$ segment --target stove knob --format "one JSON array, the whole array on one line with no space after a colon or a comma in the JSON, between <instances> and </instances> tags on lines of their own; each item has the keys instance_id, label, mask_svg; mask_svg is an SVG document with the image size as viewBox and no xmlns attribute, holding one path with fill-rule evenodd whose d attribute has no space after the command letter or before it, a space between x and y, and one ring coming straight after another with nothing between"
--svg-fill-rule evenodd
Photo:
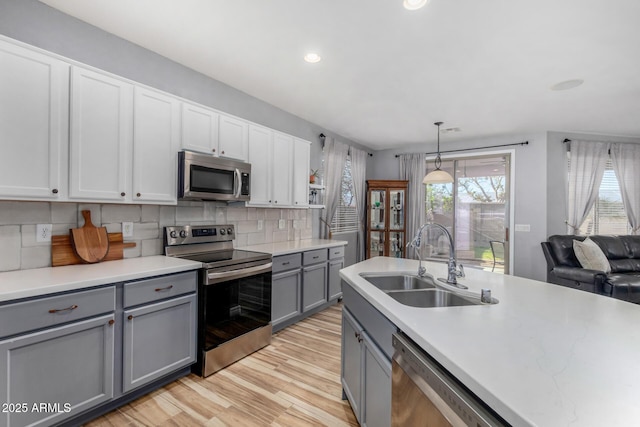
<instances>
[{"instance_id":1,"label":"stove knob","mask_svg":"<svg viewBox=\"0 0 640 427\"><path fill-rule=\"evenodd\" d=\"M181 230L180 233L179 232L181 238L186 238L187 236L187 232L185 230Z\"/></svg>"},{"instance_id":2,"label":"stove knob","mask_svg":"<svg viewBox=\"0 0 640 427\"><path fill-rule=\"evenodd\" d=\"M232 228L228 228L227 230L227 234L231 235L233 234L233 230Z\"/></svg>"},{"instance_id":3,"label":"stove knob","mask_svg":"<svg viewBox=\"0 0 640 427\"><path fill-rule=\"evenodd\" d=\"M171 238L175 238L177 237L177 233L175 230L170 232L170 236Z\"/></svg>"},{"instance_id":4,"label":"stove knob","mask_svg":"<svg viewBox=\"0 0 640 427\"><path fill-rule=\"evenodd\" d=\"M223 228L219 230L220 235L224 235L226 234L226 230Z\"/></svg>"}]
</instances>

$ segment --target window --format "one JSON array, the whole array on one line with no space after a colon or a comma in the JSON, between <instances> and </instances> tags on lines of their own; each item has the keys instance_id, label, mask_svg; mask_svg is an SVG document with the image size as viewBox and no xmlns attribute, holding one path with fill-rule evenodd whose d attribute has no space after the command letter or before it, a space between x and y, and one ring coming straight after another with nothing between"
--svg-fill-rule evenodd
<instances>
[{"instance_id":1,"label":"window","mask_svg":"<svg viewBox=\"0 0 640 427\"><path fill-rule=\"evenodd\" d=\"M333 233L357 231L359 230L359 222L356 209L356 202L353 187L353 180L351 176L351 163L349 158L347 158L343 172L341 190L341 195L337 209L331 223L331 232Z\"/></svg>"},{"instance_id":2,"label":"window","mask_svg":"<svg viewBox=\"0 0 640 427\"><path fill-rule=\"evenodd\" d=\"M613 168L612 160L609 158L606 163L605 171L600 185L598 198L584 222L579 228L580 234L585 235L619 235L630 234L631 230L622 200L619 184Z\"/></svg>"}]
</instances>

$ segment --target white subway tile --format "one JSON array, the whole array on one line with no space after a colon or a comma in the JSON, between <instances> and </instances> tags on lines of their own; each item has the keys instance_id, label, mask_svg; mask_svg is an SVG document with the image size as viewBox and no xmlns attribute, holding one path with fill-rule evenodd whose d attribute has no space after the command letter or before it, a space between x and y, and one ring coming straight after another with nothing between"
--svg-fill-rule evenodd
<instances>
[{"instance_id":1,"label":"white subway tile","mask_svg":"<svg viewBox=\"0 0 640 427\"><path fill-rule=\"evenodd\" d=\"M76 224L78 216L77 214L78 210L78 207L76 203L57 203L53 202L55 203L51 203L51 223L55 225L56 224Z\"/></svg>"},{"instance_id":2,"label":"white subway tile","mask_svg":"<svg viewBox=\"0 0 640 427\"><path fill-rule=\"evenodd\" d=\"M172 226L176 225L176 206L160 206L159 221L159 225L162 227L168 226Z\"/></svg>"},{"instance_id":3,"label":"white subway tile","mask_svg":"<svg viewBox=\"0 0 640 427\"><path fill-rule=\"evenodd\" d=\"M0 271L7 271L20 269L21 257L21 243L20 226L14 225L9 226L0 226Z\"/></svg>"},{"instance_id":4,"label":"white subway tile","mask_svg":"<svg viewBox=\"0 0 640 427\"><path fill-rule=\"evenodd\" d=\"M265 219L270 220L277 220L281 218L281 209L265 209Z\"/></svg>"},{"instance_id":5,"label":"white subway tile","mask_svg":"<svg viewBox=\"0 0 640 427\"><path fill-rule=\"evenodd\" d=\"M227 210L226 216L228 221L239 221L246 220L248 219L248 215L247 208L242 208L228 207Z\"/></svg>"},{"instance_id":6,"label":"white subway tile","mask_svg":"<svg viewBox=\"0 0 640 427\"><path fill-rule=\"evenodd\" d=\"M160 222L160 206L152 205L141 205L141 222L153 222L157 223Z\"/></svg>"},{"instance_id":7,"label":"white subway tile","mask_svg":"<svg viewBox=\"0 0 640 427\"><path fill-rule=\"evenodd\" d=\"M202 204L198 205L190 206L177 206L176 209L176 218L175 216L176 225L191 225L195 221L205 221L204 212L204 208Z\"/></svg>"},{"instance_id":8,"label":"white subway tile","mask_svg":"<svg viewBox=\"0 0 640 427\"><path fill-rule=\"evenodd\" d=\"M125 259L128 258L133 258L140 257L141 255L141 241L135 241L136 245L134 248L125 248L123 252L123 256Z\"/></svg>"},{"instance_id":9,"label":"white subway tile","mask_svg":"<svg viewBox=\"0 0 640 427\"><path fill-rule=\"evenodd\" d=\"M248 239L248 245L252 245L261 244L265 243L265 235L262 233L252 233L247 235Z\"/></svg>"},{"instance_id":10,"label":"white subway tile","mask_svg":"<svg viewBox=\"0 0 640 427\"><path fill-rule=\"evenodd\" d=\"M120 222L140 222L142 209L140 205L124 205L106 204L102 206L102 217L101 221L105 223Z\"/></svg>"},{"instance_id":11,"label":"white subway tile","mask_svg":"<svg viewBox=\"0 0 640 427\"><path fill-rule=\"evenodd\" d=\"M43 224L51 223L51 219L50 204L47 202L24 202L0 201L0 225Z\"/></svg>"},{"instance_id":12,"label":"white subway tile","mask_svg":"<svg viewBox=\"0 0 640 427\"><path fill-rule=\"evenodd\" d=\"M51 246L26 247L21 249L21 269L30 269L47 267L51 267Z\"/></svg>"},{"instance_id":13,"label":"white subway tile","mask_svg":"<svg viewBox=\"0 0 640 427\"><path fill-rule=\"evenodd\" d=\"M147 240L142 240L141 245L142 245L141 250L141 255L143 256L164 255L163 239L145 239Z\"/></svg>"},{"instance_id":14,"label":"white subway tile","mask_svg":"<svg viewBox=\"0 0 640 427\"><path fill-rule=\"evenodd\" d=\"M28 224L21 226L21 238L22 242L21 243L22 247L50 247L52 242L36 242L36 225Z\"/></svg>"},{"instance_id":15,"label":"white subway tile","mask_svg":"<svg viewBox=\"0 0 640 427\"><path fill-rule=\"evenodd\" d=\"M133 240L157 239L161 236L159 227L157 223L134 223L133 232Z\"/></svg>"}]
</instances>

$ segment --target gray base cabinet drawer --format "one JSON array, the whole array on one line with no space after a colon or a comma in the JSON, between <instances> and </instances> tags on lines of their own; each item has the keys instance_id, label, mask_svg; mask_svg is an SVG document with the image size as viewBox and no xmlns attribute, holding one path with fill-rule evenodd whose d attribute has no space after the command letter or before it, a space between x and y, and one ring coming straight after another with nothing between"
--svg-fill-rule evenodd
<instances>
[{"instance_id":1,"label":"gray base cabinet drawer","mask_svg":"<svg viewBox=\"0 0 640 427\"><path fill-rule=\"evenodd\" d=\"M0 306L0 337L5 337L21 333L58 325L114 311L116 306L114 286L43 298Z\"/></svg>"},{"instance_id":2,"label":"gray base cabinet drawer","mask_svg":"<svg viewBox=\"0 0 640 427\"><path fill-rule=\"evenodd\" d=\"M124 325L123 332L123 390L127 392L159 378L178 369L189 365L196 361L196 323L197 301L195 293L165 301L124 311L123 318Z\"/></svg>"},{"instance_id":3,"label":"gray base cabinet drawer","mask_svg":"<svg viewBox=\"0 0 640 427\"><path fill-rule=\"evenodd\" d=\"M303 264L305 266L327 261L327 249L319 249L317 250L308 251L303 253Z\"/></svg>"},{"instance_id":4,"label":"gray base cabinet drawer","mask_svg":"<svg viewBox=\"0 0 640 427\"><path fill-rule=\"evenodd\" d=\"M301 268L301 256L300 252L295 254L285 255L273 257L272 262L272 273L275 274L280 272Z\"/></svg>"},{"instance_id":5,"label":"gray base cabinet drawer","mask_svg":"<svg viewBox=\"0 0 640 427\"><path fill-rule=\"evenodd\" d=\"M103 316L37 332L6 340L0 342L0 403L26 404L29 409L25 412L11 411L0 413L0 426L49 426L113 398L114 350L114 314ZM55 410L33 411L32 407L43 403L54 405Z\"/></svg>"},{"instance_id":6,"label":"gray base cabinet drawer","mask_svg":"<svg viewBox=\"0 0 640 427\"><path fill-rule=\"evenodd\" d=\"M140 281L125 283L124 288L124 307L128 307L157 301L177 296L196 291L197 285L197 271L190 271L190 272L168 275Z\"/></svg>"},{"instance_id":7,"label":"gray base cabinet drawer","mask_svg":"<svg viewBox=\"0 0 640 427\"><path fill-rule=\"evenodd\" d=\"M328 249L329 255L329 259L332 259L343 258L345 250L344 246L340 246L338 247L333 247Z\"/></svg>"}]
</instances>

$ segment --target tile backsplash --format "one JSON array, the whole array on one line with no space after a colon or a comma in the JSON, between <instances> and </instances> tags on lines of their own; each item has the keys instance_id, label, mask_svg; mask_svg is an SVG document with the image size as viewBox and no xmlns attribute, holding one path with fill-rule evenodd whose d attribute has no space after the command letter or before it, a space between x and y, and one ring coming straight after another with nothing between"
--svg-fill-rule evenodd
<instances>
[{"instance_id":1,"label":"tile backsplash","mask_svg":"<svg viewBox=\"0 0 640 427\"><path fill-rule=\"evenodd\" d=\"M231 224L236 226L236 238L234 245L238 247L249 245L294 240L309 239L313 237L314 223L313 211L309 209L273 209L240 207L212 202L181 202L175 206L96 204L49 202L0 201L0 271L38 268L51 266L51 242L41 243L36 241L36 224L53 224L52 235L69 234L69 229L81 226L85 222L80 211L90 209L93 225L105 226L109 232L121 231L121 222L133 222L133 237L123 239L137 243L135 248L124 249L124 258L164 254L162 231L164 226L177 225ZM278 229L278 221L284 219L286 226L282 229Z\"/></svg>"}]
</instances>

